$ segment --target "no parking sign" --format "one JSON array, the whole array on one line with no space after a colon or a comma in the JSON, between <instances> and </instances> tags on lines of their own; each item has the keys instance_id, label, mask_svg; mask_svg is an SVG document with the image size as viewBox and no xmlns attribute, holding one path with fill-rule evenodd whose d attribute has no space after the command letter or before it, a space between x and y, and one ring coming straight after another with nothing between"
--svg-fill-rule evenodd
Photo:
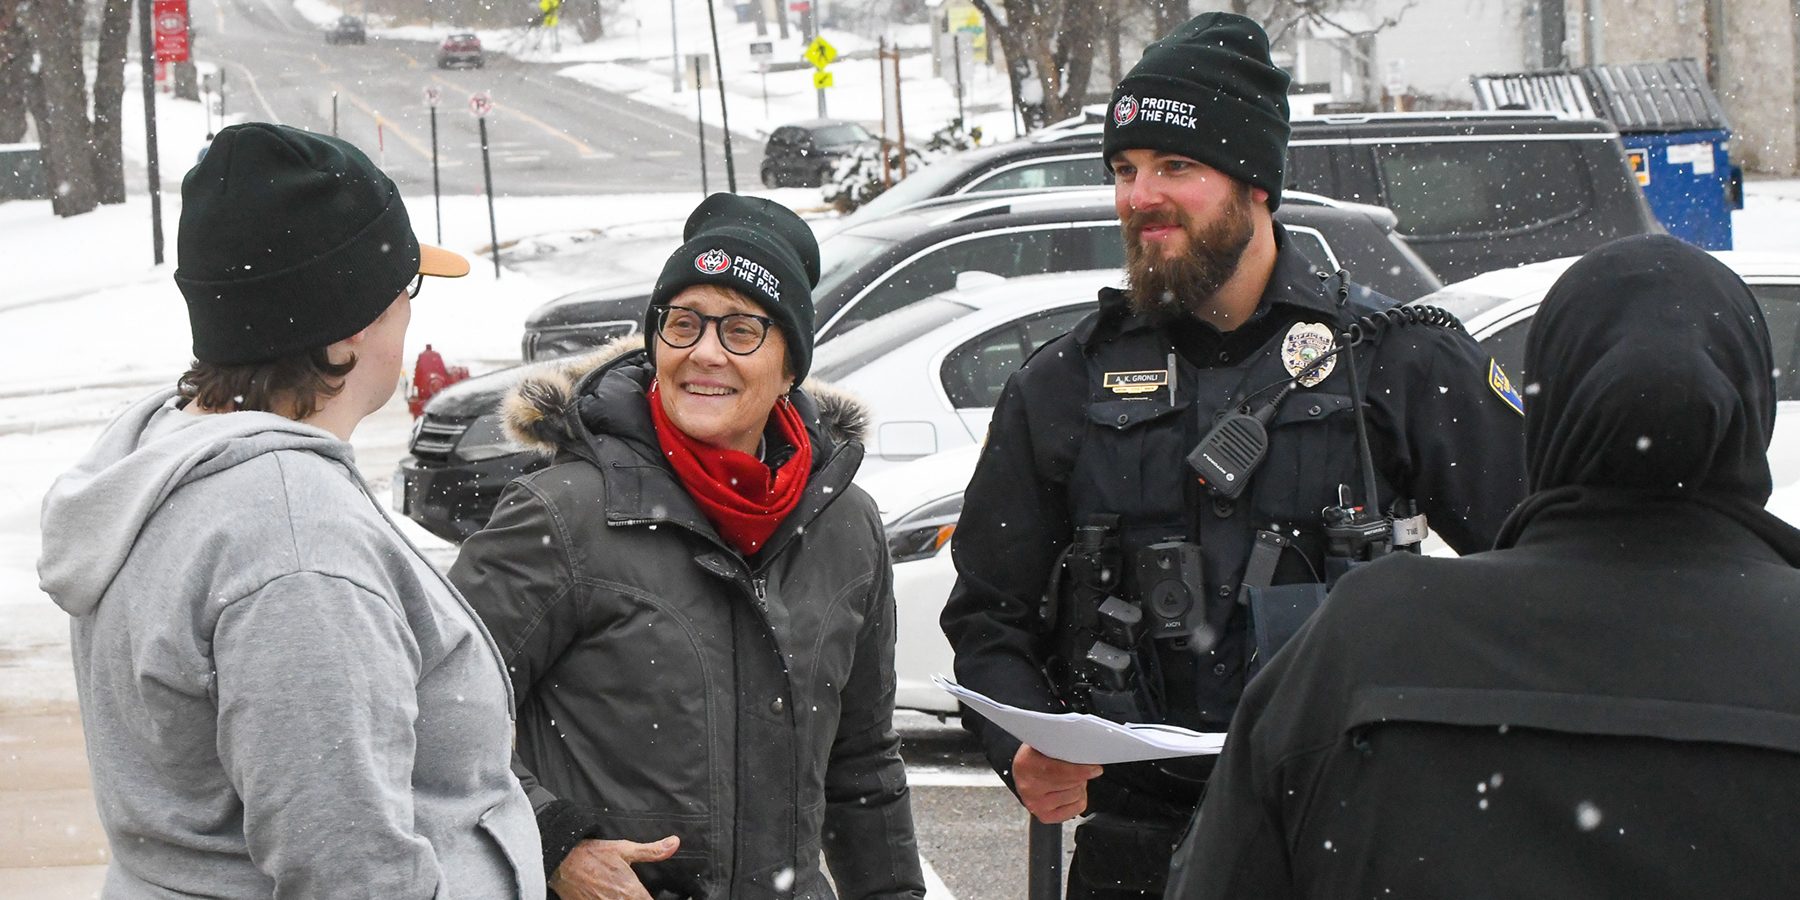
<instances>
[{"instance_id":1,"label":"no parking sign","mask_svg":"<svg viewBox=\"0 0 1800 900\"><path fill-rule=\"evenodd\" d=\"M469 107L472 114L479 118L484 118L492 111L493 105L488 93L483 92L471 95L469 102Z\"/></svg>"}]
</instances>

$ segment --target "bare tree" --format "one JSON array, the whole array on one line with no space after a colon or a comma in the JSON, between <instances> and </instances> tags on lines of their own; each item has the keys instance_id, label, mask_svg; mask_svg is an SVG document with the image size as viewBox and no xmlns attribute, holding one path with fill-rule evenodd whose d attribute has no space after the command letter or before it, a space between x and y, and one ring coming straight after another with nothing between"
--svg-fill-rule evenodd
<instances>
[{"instance_id":1,"label":"bare tree","mask_svg":"<svg viewBox=\"0 0 1800 900\"><path fill-rule=\"evenodd\" d=\"M1232 11L1258 20L1268 34L1272 44L1277 44L1303 25L1309 25L1347 35L1377 33L1397 25L1405 14L1417 5L1418 0L1408 0L1393 15L1385 17L1366 31L1350 27L1336 18L1346 7L1354 5L1353 0L1231 0Z\"/></svg>"},{"instance_id":2,"label":"bare tree","mask_svg":"<svg viewBox=\"0 0 1800 900\"><path fill-rule=\"evenodd\" d=\"M26 133L29 104L28 100L31 54L25 37L23 25L17 13L18 0L0 0L0 143L15 143L21 141Z\"/></svg>"},{"instance_id":3,"label":"bare tree","mask_svg":"<svg viewBox=\"0 0 1800 900\"><path fill-rule=\"evenodd\" d=\"M1105 18L1104 4L1090 0L1004 0L997 11L989 0L971 0L984 15L990 35L999 40L1007 61L1009 75L1027 130L1080 113L1092 71L1095 50Z\"/></svg>"},{"instance_id":4,"label":"bare tree","mask_svg":"<svg viewBox=\"0 0 1800 900\"><path fill-rule=\"evenodd\" d=\"M120 119L124 92L123 67L130 27L130 0L103 0L94 91L94 117L89 119L89 90L83 63L82 38L85 15L83 0L17 0L16 16L23 29L26 56L36 55L36 71L26 73L25 95L37 128L52 192L52 207L58 216L74 216L90 211L99 203L119 203L125 200Z\"/></svg>"}]
</instances>

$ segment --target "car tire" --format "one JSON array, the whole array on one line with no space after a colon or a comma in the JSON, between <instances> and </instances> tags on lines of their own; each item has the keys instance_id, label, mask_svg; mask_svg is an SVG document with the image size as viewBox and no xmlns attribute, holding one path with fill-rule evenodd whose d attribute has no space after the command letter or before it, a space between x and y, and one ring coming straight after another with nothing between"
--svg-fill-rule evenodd
<instances>
[{"instance_id":1,"label":"car tire","mask_svg":"<svg viewBox=\"0 0 1800 900\"><path fill-rule=\"evenodd\" d=\"M760 170L760 176L761 182L765 188L776 188L781 187L780 180L775 169L767 165L763 165Z\"/></svg>"},{"instance_id":2,"label":"car tire","mask_svg":"<svg viewBox=\"0 0 1800 900\"><path fill-rule=\"evenodd\" d=\"M811 178L809 183L803 186L812 187L823 187L829 179L833 168L831 165L825 165L816 170Z\"/></svg>"}]
</instances>

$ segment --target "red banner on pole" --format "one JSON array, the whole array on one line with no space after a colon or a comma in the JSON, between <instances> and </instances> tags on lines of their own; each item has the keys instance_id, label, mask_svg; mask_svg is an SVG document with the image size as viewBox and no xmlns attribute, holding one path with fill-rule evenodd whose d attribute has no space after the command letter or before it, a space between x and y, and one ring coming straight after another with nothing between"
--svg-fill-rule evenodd
<instances>
[{"instance_id":1,"label":"red banner on pole","mask_svg":"<svg viewBox=\"0 0 1800 900\"><path fill-rule=\"evenodd\" d=\"M153 13L156 62L185 62L189 60L188 0L154 0Z\"/></svg>"}]
</instances>

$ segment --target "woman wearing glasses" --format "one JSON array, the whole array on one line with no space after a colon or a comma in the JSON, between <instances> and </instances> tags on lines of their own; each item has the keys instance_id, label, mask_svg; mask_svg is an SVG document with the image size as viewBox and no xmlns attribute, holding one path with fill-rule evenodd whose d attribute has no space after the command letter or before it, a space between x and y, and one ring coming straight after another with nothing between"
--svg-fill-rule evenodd
<instances>
[{"instance_id":1,"label":"woman wearing glasses","mask_svg":"<svg viewBox=\"0 0 1800 900\"><path fill-rule=\"evenodd\" d=\"M834 895L817 863L823 850L838 894L852 898L918 898L923 892L904 773L892 724L895 613L884 534L873 502L850 482L862 457L856 404L800 388L810 364L819 248L806 223L770 201L717 193L698 206L656 286L645 324L648 348L611 356L607 350L521 384L507 402L513 437L554 458L551 466L508 485L488 526L465 543L451 578L475 606L502 648L519 699L517 768L537 811L550 886L563 898L828 898Z\"/></svg>"}]
</instances>

